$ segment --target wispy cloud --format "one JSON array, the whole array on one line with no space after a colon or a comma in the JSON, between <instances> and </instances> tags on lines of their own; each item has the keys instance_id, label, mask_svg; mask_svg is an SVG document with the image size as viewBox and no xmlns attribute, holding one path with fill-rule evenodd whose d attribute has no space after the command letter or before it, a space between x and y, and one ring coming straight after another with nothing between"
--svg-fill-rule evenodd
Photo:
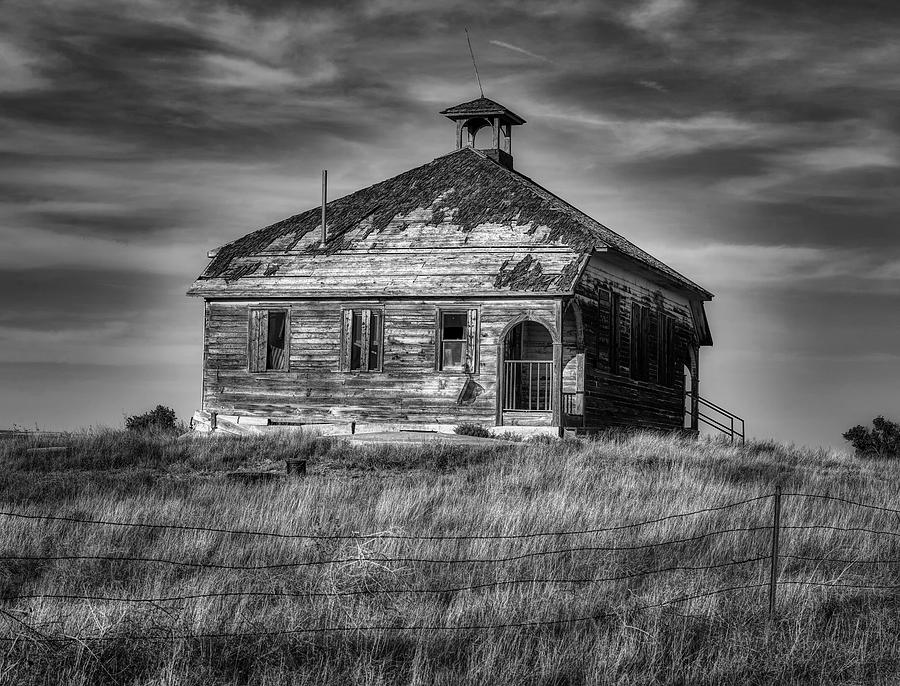
<instances>
[{"instance_id":1,"label":"wispy cloud","mask_svg":"<svg viewBox=\"0 0 900 686\"><path fill-rule=\"evenodd\" d=\"M696 116L681 118L634 118L612 117L578 110L562 110L556 107L542 106L538 111L541 116L589 128L607 129L619 143L617 152L621 159L651 156L666 156L690 153L723 145L756 144L762 141L772 141L782 135L784 127L740 118L724 112L711 112Z\"/></svg>"},{"instance_id":2,"label":"wispy cloud","mask_svg":"<svg viewBox=\"0 0 900 686\"><path fill-rule=\"evenodd\" d=\"M39 61L37 57L30 54L11 41L0 36L0 63L2 67L0 71L0 92L17 92L35 90L49 85L47 81L40 76L37 68Z\"/></svg>"},{"instance_id":3,"label":"wispy cloud","mask_svg":"<svg viewBox=\"0 0 900 686\"><path fill-rule=\"evenodd\" d=\"M490 43L497 46L522 54L526 55L535 59L550 63L554 62L545 56L533 52L528 50L506 42L495 40L491 40Z\"/></svg>"},{"instance_id":4,"label":"wispy cloud","mask_svg":"<svg viewBox=\"0 0 900 686\"><path fill-rule=\"evenodd\" d=\"M694 3L690 0L645 0L633 4L629 3L629 9L622 14L626 24L668 43L673 43L679 41L681 37L677 30L678 25L694 10Z\"/></svg>"},{"instance_id":5,"label":"wispy cloud","mask_svg":"<svg viewBox=\"0 0 900 686\"><path fill-rule=\"evenodd\" d=\"M214 87L238 88L255 90L291 87L304 87L331 81L337 74L337 70L333 64L327 63L299 74L287 68L270 66L251 59L217 54L204 56L204 60L207 73L201 78L208 84Z\"/></svg>"},{"instance_id":6,"label":"wispy cloud","mask_svg":"<svg viewBox=\"0 0 900 686\"><path fill-rule=\"evenodd\" d=\"M888 255L878 255L864 248L849 249L812 246L713 243L701 246L660 246L656 252L687 273L702 274L704 281L714 287L729 289L751 287L757 291L762 290L780 291L786 288L816 293L861 292L890 294L896 292L900 278L899 260Z\"/></svg>"},{"instance_id":7,"label":"wispy cloud","mask_svg":"<svg viewBox=\"0 0 900 686\"><path fill-rule=\"evenodd\" d=\"M650 89L656 90L663 93L668 93L669 90L656 81L643 79L637 81L637 84Z\"/></svg>"}]
</instances>

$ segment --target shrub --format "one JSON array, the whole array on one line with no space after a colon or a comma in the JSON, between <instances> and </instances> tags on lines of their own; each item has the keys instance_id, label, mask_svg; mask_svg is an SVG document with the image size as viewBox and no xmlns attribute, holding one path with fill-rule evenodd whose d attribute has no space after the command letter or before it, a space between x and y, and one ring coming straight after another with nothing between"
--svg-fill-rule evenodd
<instances>
[{"instance_id":1,"label":"shrub","mask_svg":"<svg viewBox=\"0 0 900 686\"><path fill-rule=\"evenodd\" d=\"M174 410L162 405L157 405L155 409L141 414L127 417L125 421L125 426L128 431L143 432L178 433L183 427L179 426L176 420L176 415Z\"/></svg>"},{"instance_id":2,"label":"shrub","mask_svg":"<svg viewBox=\"0 0 900 686\"><path fill-rule=\"evenodd\" d=\"M523 436L519 434L508 430L501 433L491 435L498 440L513 442L523 442L524 440Z\"/></svg>"},{"instance_id":3,"label":"shrub","mask_svg":"<svg viewBox=\"0 0 900 686\"><path fill-rule=\"evenodd\" d=\"M461 423L454 428L454 433L461 435L471 436L485 438L489 438L492 436L485 427L475 423Z\"/></svg>"},{"instance_id":4,"label":"shrub","mask_svg":"<svg viewBox=\"0 0 900 686\"><path fill-rule=\"evenodd\" d=\"M871 431L862 425L854 426L843 434L843 438L851 443L856 450L858 454L866 456L883 457L900 457L900 425L879 415L872 421L873 427Z\"/></svg>"}]
</instances>

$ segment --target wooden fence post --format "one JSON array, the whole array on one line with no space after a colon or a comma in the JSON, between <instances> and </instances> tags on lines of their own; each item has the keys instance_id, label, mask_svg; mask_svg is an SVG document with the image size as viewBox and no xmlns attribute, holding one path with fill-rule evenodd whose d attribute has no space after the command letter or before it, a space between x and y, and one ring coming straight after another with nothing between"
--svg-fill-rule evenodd
<instances>
[{"instance_id":1,"label":"wooden fence post","mask_svg":"<svg viewBox=\"0 0 900 686\"><path fill-rule=\"evenodd\" d=\"M776 486L774 495L773 508L773 519L771 545L771 564L769 590L769 618L774 620L775 612L778 569L779 541L781 508L781 486Z\"/></svg>"}]
</instances>

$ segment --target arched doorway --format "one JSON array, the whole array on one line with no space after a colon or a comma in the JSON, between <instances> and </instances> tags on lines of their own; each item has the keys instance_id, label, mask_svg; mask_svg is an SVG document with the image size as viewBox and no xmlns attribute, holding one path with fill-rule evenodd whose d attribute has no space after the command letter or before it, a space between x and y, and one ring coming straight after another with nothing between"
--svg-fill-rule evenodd
<instances>
[{"instance_id":1,"label":"arched doorway","mask_svg":"<svg viewBox=\"0 0 900 686\"><path fill-rule=\"evenodd\" d=\"M502 341L502 390L500 397L501 424L550 424L554 402L553 397L554 379L554 339L547 327L533 320L524 320L511 327Z\"/></svg>"}]
</instances>

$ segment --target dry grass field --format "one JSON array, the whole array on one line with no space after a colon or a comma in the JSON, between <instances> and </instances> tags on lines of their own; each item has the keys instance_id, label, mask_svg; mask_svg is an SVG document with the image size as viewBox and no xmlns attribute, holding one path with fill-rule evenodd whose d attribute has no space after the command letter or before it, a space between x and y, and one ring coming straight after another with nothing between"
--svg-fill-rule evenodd
<instances>
[{"instance_id":1,"label":"dry grass field","mask_svg":"<svg viewBox=\"0 0 900 686\"><path fill-rule=\"evenodd\" d=\"M485 448L385 446L366 448L302 436L181 441L102 430L64 436L51 443L70 446L67 455L27 453L41 438L0 441L0 510L6 513L312 535L306 538L167 528L129 527L0 515L0 683L7 684L596 684L900 683L900 515L824 498L783 496L777 616L768 618L772 497L639 526L628 525L769 495L775 489L840 497L886 508L899 508L900 462L865 460L832 451L754 442L743 447L651 435L559 442L534 442ZM309 477L245 484L224 475L239 468L275 469L285 457L309 456Z\"/></svg>"}]
</instances>

